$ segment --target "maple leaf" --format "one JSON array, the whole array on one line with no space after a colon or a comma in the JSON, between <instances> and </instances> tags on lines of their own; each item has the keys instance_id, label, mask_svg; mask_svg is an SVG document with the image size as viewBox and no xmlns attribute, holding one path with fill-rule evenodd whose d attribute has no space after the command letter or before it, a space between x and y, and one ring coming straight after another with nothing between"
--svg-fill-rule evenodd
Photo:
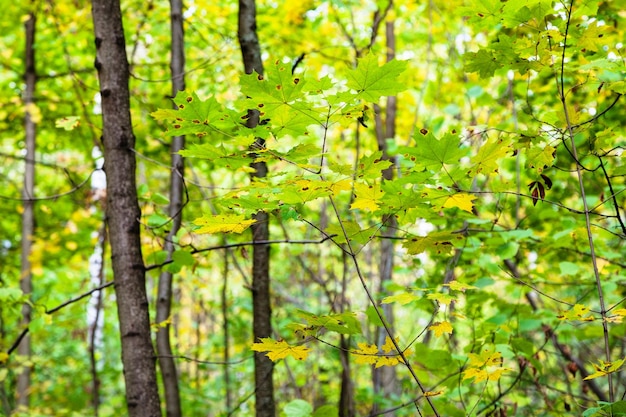
<instances>
[{"instance_id":1,"label":"maple leaf","mask_svg":"<svg viewBox=\"0 0 626 417\"><path fill-rule=\"evenodd\" d=\"M447 133L439 140L430 132L423 134L417 130L413 137L417 145L410 147L401 147L398 152L403 153L405 158L413 162L418 166L437 171L441 169L444 164L453 164L458 162L460 158L466 154L466 150L458 148L460 141L458 135Z\"/></svg>"},{"instance_id":2,"label":"maple leaf","mask_svg":"<svg viewBox=\"0 0 626 417\"><path fill-rule=\"evenodd\" d=\"M283 340L284 341L276 341L270 338L258 338L262 343L253 343L251 349L258 352L267 352L266 355L269 359L275 362L288 356L291 356L298 360L302 360L306 359L310 351L310 349L304 346L292 346Z\"/></svg>"},{"instance_id":3,"label":"maple leaf","mask_svg":"<svg viewBox=\"0 0 626 417\"><path fill-rule=\"evenodd\" d=\"M376 211L379 207L380 201L384 194L379 185L377 184L371 185L358 183L354 185L356 197L349 209L363 209L369 211Z\"/></svg>"},{"instance_id":4,"label":"maple leaf","mask_svg":"<svg viewBox=\"0 0 626 417\"><path fill-rule=\"evenodd\" d=\"M453 329L450 323L446 321L441 322L433 324L428 329L433 331L437 337L441 337L444 333L447 334L451 334L453 330Z\"/></svg>"},{"instance_id":5,"label":"maple leaf","mask_svg":"<svg viewBox=\"0 0 626 417\"><path fill-rule=\"evenodd\" d=\"M500 352L490 350L486 349L481 354L470 353L468 354L470 366L478 367L487 366L496 366L502 364L502 356Z\"/></svg>"},{"instance_id":6,"label":"maple leaf","mask_svg":"<svg viewBox=\"0 0 626 417\"><path fill-rule=\"evenodd\" d=\"M65 129L66 131L70 131L74 129L80 125L80 116L68 116L66 117L60 118L55 121L55 127Z\"/></svg>"},{"instance_id":7,"label":"maple leaf","mask_svg":"<svg viewBox=\"0 0 626 417\"><path fill-rule=\"evenodd\" d=\"M487 379L487 371L482 369L476 368L469 368L463 372L463 380L471 378L475 378L474 382L482 381L483 380Z\"/></svg>"},{"instance_id":8,"label":"maple leaf","mask_svg":"<svg viewBox=\"0 0 626 417\"><path fill-rule=\"evenodd\" d=\"M560 320L585 321L593 321L596 319L590 315L590 310L587 306L580 304L576 304L573 308L568 311L558 315L557 318Z\"/></svg>"},{"instance_id":9,"label":"maple leaf","mask_svg":"<svg viewBox=\"0 0 626 417\"><path fill-rule=\"evenodd\" d=\"M356 356L355 363L360 364L376 364L377 360L378 349L376 345L373 345L362 342L358 342L357 345L359 349L353 352Z\"/></svg>"},{"instance_id":10,"label":"maple leaf","mask_svg":"<svg viewBox=\"0 0 626 417\"><path fill-rule=\"evenodd\" d=\"M450 288L450 290L460 291L464 292L467 289L477 289L477 287L468 284L462 283L456 280L454 280L446 284L443 284L443 286L446 286Z\"/></svg>"},{"instance_id":11,"label":"maple leaf","mask_svg":"<svg viewBox=\"0 0 626 417\"><path fill-rule=\"evenodd\" d=\"M201 226L194 232L200 234L205 233L209 234L220 233L241 233L257 221L253 219L247 220L246 221L244 215L206 215L194 220L193 223L197 226Z\"/></svg>"},{"instance_id":12,"label":"maple leaf","mask_svg":"<svg viewBox=\"0 0 626 417\"><path fill-rule=\"evenodd\" d=\"M213 97L203 100L200 99L195 92L179 91L173 101L179 109L160 109L150 114L157 120L166 120L171 123L166 135L179 135L194 134L199 137L204 136L211 132L237 126L230 114L224 110L223 106Z\"/></svg>"},{"instance_id":13,"label":"maple leaf","mask_svg":"<svg viewBox=\"0 0 626 417\"><path fill-rule=\"evenodd\" d=\"M422 299L422 297L409 293L404 293L385 297L382 301L383 304L397 303L401 305L405 305L414 301Z\"/></svg>"},{"instance_id":14,"label":"maple leaf","mask_svg":"<svg viewBox=\"0 0 626 417\"><path fill-rule=\"evenodd\" d=\"M472 201L476 199L476 197L472 195L465 193L458 193L449 196L445 201L442 206L445 208L451 208L456 207L468 212L472 213L474 205L473 205Z\"/></svg>"},{"instance_id":15,"label":"maple leaf","mask_svg":"<svg viewBox=\"0 0 626 417\"><path fill-rule=\"evenodd\" d=\"M592 374L591 374L584 378L584 380L589 380L604 376L615 372L620 370L623 365L626 361L626 358L611 362L600 361L599 364L593 364L596 371Z\"/></svg>"},{"instance_id":16,"label":"maple leaf","mask_svg":"<svg viewBox=\"0 0 626 417\"><path fill-rule=\"evenodd\" d=\"M464 238L460 235L456 235L450 232L442 231L444 232L433 232L424 237L417 236L407 239L402 245L407 249L408 253L412 255L421 253L427 250L434 250L438 253L448 253L452 248L453 242Z\"/></svg>"},{"instance_id":17,"label":"maple leaf","mask_svg":"<svg viewBox=\"0 0 626 417\"><path fill-rule=\"evenodd\" d=\"M441 304L444 304L448 305L452 302L457 300L458 299L454 296L449 294L437 293L432 293L427 295L427 298L430 299L435 300Z\"/></svg>"},{"instance_id":18,"label":"maple leaf","mask_svg":"<svg viewBox=\"0 0 626 417\"><path fill-rule=\"evenodd\" d=\"M501 138L496 140L489 140L483 144L476 155L470 161L474 164L468 173L471 176L482 173L484 174L497 173L499 168L498 163L512 150L508 142Z\"/></svg>"},{"instance_id":19,"label":"maple leaf","mask_svg":"<svg viewBox=\"0 0 626 417\"><path fill-rule=\"evenodd\" d=\"M503 67L503 65L495 56L493 52L481 48L478 52L468 52L464 54L465 64L465 70L468 72L478 72L481 78L488 78L494 75L495 71Z\"/></svg>"},{"instance_id":20,"label":"maple leaf","mask_svg":"<svg viewBox=\"0 0 626 417\"><path fill-rule=\"evenodd\" d=\"M536 169L539 174L547 167L552 166L555 158L556 149L550 145L546 145L546 146L542 148L538 146L534 146L530 149L526 151L528 165L532 168Z\"/></svg>"},{"instance_id":21,"label":"maple leaf","mask_svg":"<svg viewBox=\"0 0 626 417\"><path fill-rule=\"evenodd\" d=\"M389 336L386 336L385 342L381 348L383 351L384 352L389 353L394 352L396 351L395 346L393 343L393 342ZM397 337L396 339L396 343L398 341Z\"/></svg>"},{"instance_id":22,"label":"maple leaf","mask_svg":"<svg viewBox=\"0 0 626 417\"><path fill-rule=\"evenodd\" d=\"M400 75L407 69L407 63L403 61L392 60L379 67L377 58L375 54L370 53L364 57L359 59L357 68L348 72L347 77L348 79L347 86L357 91L359 96L364 99L372 102L376 101L382 96L392 96L407 89L406 84L399 81Z\"/></svg>"}]
</instances>

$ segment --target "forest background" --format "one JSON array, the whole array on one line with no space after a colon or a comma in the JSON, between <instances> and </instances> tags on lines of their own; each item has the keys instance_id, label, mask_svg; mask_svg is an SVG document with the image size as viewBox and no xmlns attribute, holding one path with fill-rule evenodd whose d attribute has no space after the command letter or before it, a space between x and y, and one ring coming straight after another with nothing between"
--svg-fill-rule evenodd
<instances>
[{"instance_id":1,"label":"forest background","mask_svg":"<svg viewBox=\"0 0 626 417\"><path fill-rule=\"evenodd\" d=\"M95 1L91 4L66 0L40 0L7 5L0 26L0 175L2 179L0 231L0 414L18 416L208 415L305 416L626 415L624 292L625 186L625 9L620 1L475 0L471 1L193 1L185 2L123 1ZM119 134L120 120L133 125ZM119 261L138 255L124 268Z\"/></svg>"}]
</instances>

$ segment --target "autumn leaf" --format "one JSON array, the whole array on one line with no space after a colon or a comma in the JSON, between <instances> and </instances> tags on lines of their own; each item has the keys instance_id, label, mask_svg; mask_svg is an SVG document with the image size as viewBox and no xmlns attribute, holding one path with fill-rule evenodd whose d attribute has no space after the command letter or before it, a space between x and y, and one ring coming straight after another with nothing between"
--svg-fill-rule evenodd
<instances>
[{"instance_id":1,"label":"autumn leaf","mask_svg":"<svg viewBox=\"0 0 626 417\"><path fill-rule=\"evenodd\" d=\"M376 345L364 343L359 343L356 345L360 348L351 352L355 355L355 363L362 364L373 364L377 368L385 366L395 366L401 363L403 363L402 358L398 353L392 340L387 336L384 343L379 350ZM404 353L409 354L410 350ZM380 354L381 351L386 354Z\"/></svg>"},{"instance_id":2,"label":"autumn leaf","mask_svg":"<svg viewBox=\"0 0 626 417\"><path fill-rule=\"evenodd\" d=\"M458 207L462 210L472 213L474 205L473 205L472 201L476 199L476 197L466 193L457 193L449 196L443 204L443 207L446 208Z\"/></svg>"},{"instance_id":3,"label":"autumn leaf","mask_svg":"<svg viewBox=\"0 0 626 417\"><path fill-rule=\"evenodd\" d=\"M589 380L604 376L619 371L623 365L626 360L626 358L612 362L606 362L601 360L598 364L593 364L596 371L592 374L591 374L584 378L584 380Z\"/></svg>"},{"instance_id":4,"label":"autumn leaf","mask_svg":"<svg viewBox=\"0 0 626 417\"><path fill-rule=\"evenodd\" d=\"M246 221L244 215L206 215L194 220L193 223L200 228L195 230L195 233L201 234L205 233L207 234L224 233L241 233L257 221L253 219L247 220Z\"/></svg>"},{"instance_id":5,"label":"autumn leaf","mask_svg":"<svg viewBox=\"0 0 626 417\"><path fill-rule=\"evenodd\" d=\"M443 286L449 287L451 291L452 290L465 292L465 290L470 289L477 289L477 287L468 284L462 283L456 280L454 280L446 284L443 284Z\"/></svg>"},{"instance_id":6,"label":"autumn leaf","mask_svg":"<svg viewBox=\"0 0 626 417\"><path fill-rule=\"evenodd\" d=\"M291 346L284 341L276 341L270 338L260 338L261 343L253 343L251 349L258 352L267 352L266 355L269 359L275 362L288 356L291 356L298 360L302 360L306 359L310 351L310 349L304 346Z\"/></svg>"},{"instance_id":7,"label":"autumn leaf","mask_svg":"<svg viewBox=\"0 0 626 417\"><path fill-rule=\"evenodd\" d=\"M445 304L448 305L452 302L457 300L458 299L454 296L449 294L439 293L432 293L427 295L427 299L435 300L441 304Z\"/></svg>"},{"instance_id":8,"label":"autumn leaf","mask_svg":"<svg viewBox=\"0 0 626 417\"><path fill-rule=\"evenodd\" d=\"M482 352L478 354L474 353L470 353L468 354L470 366L479 367L483 366L487 366L500 365L502 361L502 357L501 353L497 351L492 351L487 349Z\"/></svg>"},{"instance_id":9,"label":"autumn leaf","mask_svg":"<svg viewBox=\"0 0 626 417\"><path fill-rule=\"evenodd\" d=\"M441 337L444 334L451 334L453 330L453 329L450 323L446 321L442 321L444 322L436 323L434 324L429 327L429 330L433 331L437 337Z\"/></svg>"},{"instance_id":10,"label":"autumn leaf","mask_svg":"<svg viewBox=\"0 0 626 417\"><path fill-rule=\"evenodd\" d=\"M359 349L354 351L355 357L355 363L360 364L372 364L376 363L377 359L378 349L376 345L368 344L360 341L357 345Z\"/></svg>"},{"instance_id":11,"label":"autumn leaf","mask_svg":"<svg viewBox=\"0 0 626 417\"><path fill-rule=\"evenodd\" d=\"M362 209L368 211L376 211L379 207L380 201L384 194L379 185L377 184L372 185L357 183L355 186L355 191L356 197L350 208L353 209Z\"/></svg>"},{"instance_id":12,"label":"autumn leaf","mask_svg":"<svg viewBox=\"0 0 626 417\"><path fill-rule=\"evenodd\" d=\"M55 127L60 128L62 128L67 131L70 131L74 129L80 125L80 116L68 116L66 117L60 118L55 121Z\"/></svg>"},{"instance_id":13,"label":"autumn leaf","mask_svg":"<svg viewBox=\"0 0 626 417\"><path fill-rule=\"evenodd\" d=\"M576 304L573 308L566 312L557 315L558 320L584 321L594 321L595 319L591 314L590 310L587 306L580 304Z\"/></svg>"},{"instance_id":14,"label":"autumn leaf","mask_svg":"<svg viewBox=\"0 0 626 417\"><path fill-rule=\"evenodd\" d=\"M422 297L411 293L404 293L385 297L382 301L383 304L387 304L396 303L401 305L405 305L414 301L422 299Z\"/></svg>"}]
</instances>

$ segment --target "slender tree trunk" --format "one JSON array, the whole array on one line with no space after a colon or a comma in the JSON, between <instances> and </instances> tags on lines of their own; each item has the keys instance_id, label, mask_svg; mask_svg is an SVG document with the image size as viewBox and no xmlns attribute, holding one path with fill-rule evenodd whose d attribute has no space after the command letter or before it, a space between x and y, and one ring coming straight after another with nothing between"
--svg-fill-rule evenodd
<instances>
[{"instance_id":1,"label":"slender tree trunk","mask_svg":"<svg viewBox=\"0 0 626 417\"><path fill-rule=\"evenodd\" d=\"M96 291L91 296L87 308L88 336L88 346L91 372L92 394L92 404L95 416L99 416L100 392L99 362L96 357L98 350L102 348L104 339L103 330L104 322L103 295L103 291ZM106 226L104 222L98 233L98 240L89 261L89 265L90 279L93 287L100 287L104 282L104 258L106 239Z\"/></svg>"},{"instance_id":2,"label":"slender tree trunk","mask_svg":"<svg viewBox=\"0 0 626 417\"><path fill-rule=\"evenodd\" d=\"M384 226L381 230L382 239L380 249L380 260L379 269L380 285L379 292L384 292L385 283L392 281L394 260L394 242L397 226L397 220L392 214L383 218ZM395 167L395 158L389 156L387 150L387 139L395 138L395 129L397 104L395 96L388 96L384 124L379 115L376 119L376 128L378 147L383 153L382 159L391 161L392 165L382 172L385 182L393 179ZM387 398L393 395L399 394L399 389L395 367L373 368L373 380L374 392ZM395 58L395 37L393 21L387 21L386 27L387 62ZM394 319L391 304L384 304L381 308L389 324L393 326ZM386 333L379 328L377 332L377 341L379 346L385 343ZM378 408L375 403L373 411L377 412ZM388 413L384 416L392 417L393 413ZM376 108L378 115L380 109Z\"/></svg>"},{"instance_id":3,"label":"slender tree trunk","mask_svg":"<svg viewBox=\"0 0 626 417\"><path fill-rule=\"evenodd\" d=\"M129 73L122 19L119 0L92 0L92 14L95 33L96 57L95 66L98 71L102 104L103 126L104 169L107 176L107 191L106 210L119 321L128 413L132 417L155 417L161 415L155 365L155 356L150 333L149 308L145 285L145 267L143 261L140 240L140 211L138 203L135 178L136 164L134 150L135 142L130 115L129 84Z\"/></svg>"},{"instance_id":4,"label":"slender tree trunk","mask_svg":"<svg viewBox=\"0 0 626 417\"><path fill-rule=\"evenodd\" d=\"M221 290L221 297L223 328L223 343L224 347L223 360L226 365L223 368L225 392L225 406L227 411L230 411L232 407L232 400L230 368L228 364L230 360L230 337L228 295L229 266L229 250L225 248L224 253L223 286Z\"/></svg>"},{"instance_id":5,"label":"slender tree trunk","mask_svg":"<svg viewBox=\"0 0 626 417\"><path fill-rule=\"evenodd\" d=\"M175 248L174 240L181 226L184 188L184 160L178 153L184 146L185 136L175 136L172 141L171 148L170 202L168 210L172 223L164 247L167 253L167 260L171 260ZM160 366L163 380L166 408L167 417L178 417L182 415L177 371L172 354L169 323L157 333L156 340ZM171 14L171 56L172 96L185 89L184 70L185 61L184 48L184 33L182 13L182 0L170 0ZM167 320L171 316L172 293L172 273L164 270L160 273L158 288L156 322L160 323Z\"/></svg>"},{"instance_id":6,"label":"slender tree trunk","mask_svg":"<svg viewBox=\"0 0 626 417\"><path fill-rule=\"evenodd\" d=\"M253 307L253 332L255 341L262 337L268 337L272 336L271 316L269 261L269 245L262 244L253 246L253 280L252 285ZM254 0L239 0L238 29L238 37L242 54L245 71L249 75L255 71L259 74L263 74L263 68L260 45L256 31L256 6ZM273 362L262 353L256 352L255 357L255 369L256 417L276 417L273 382ZM260 211L255 216L256 222L252 227L253 241L264 241L269 240L269 217L267 213ZM254 162L250 165L255 169L253 178L263 178L267 176L267 165L263 162ZM259 122L259 112L255 110L248 110L247 127L255 127ZM264 141L258 138L254 146L261 149L264 145Z\"/></svg>"},{"instance_id":7,"label":"slender tree trunk","mask_svg":"<svg viewBox=\"0 0 626 417\"><path fill-rule=\"evenodd\" d=\"M30 296L32 292L32 278L30 258L35 225L34 207L35 158L36 136L36 126L31 116L30 106L34 105L34 92L37 79L35 63L35 39L36 17L32 11L25 23L26 46L25 51L25 89L23 99L26 106L25 127L25 137L26 149L24 179L22 194L23 202L21 256L21 273L20 286L23 293ZM29 407L29 394L31 382L31 366L25 366L17 379L17 406ZM31 337L27 333L18 347L18 354L29 359L31 355ZM22 314L21 327L26 328L30 325L32 309L30 304L25 303L22 307Z\"/></svg>"}]
</instances>

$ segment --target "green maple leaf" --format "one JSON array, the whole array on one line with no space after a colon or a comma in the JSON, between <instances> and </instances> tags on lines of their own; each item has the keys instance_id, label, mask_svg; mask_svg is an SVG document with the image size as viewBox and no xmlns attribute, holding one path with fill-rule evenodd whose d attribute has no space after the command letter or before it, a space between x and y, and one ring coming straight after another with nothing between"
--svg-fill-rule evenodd
<instances>
[{"instance_id":1,"label":"green maple leaf","mask_svg":"<svg viewBox=\"0 0 626 417\"><path fill-rule=\"evenodd\" d=\"M359 59L357 68L348 72L347 77L348 79L347 86L357 91L360 97L368 101L376 101L382 96L391 96L407 89L405 84L399 81L399 77L407 69L407 63L403 61L392 60L379 67L377 57L371 53Z\"/></svg>"},{"instance_id":2,"label":"green maple leaf","mask_svg":"<svg viewBox=\"0 0 626 417\"><path fill-rule=\"evenodd\" d=\"M168 128L167 135L181 135L194 134L200 137L205 136L216 131L227 130L237 126L235 119L231 113L226 111L220 103L212 96L206 100L201 100L195 92L179 91L173 101L179 109L160 109L150 114L157 120L166 120L168 123Z\"/></svg>"},{"instance_id":3,"label":"green maple leaf","mask_svg":"<svg viewBox=\"0 0 626 417\"><path fill-rule=\"evenodd\" d=\"M382 159L382 151L377 151L368 156L363 156L359 161L357 166L357 170L356 177L358 178L371 179L375 180L381 178L381 171L387 168L392 165L391 161Z\"/></svg>"},{"instance_id":4,"label":"green maple leaf","mask_svg":"<svg viewBox=\"0 0 626 417\"><path fill-rule=\"evenodd\" d=\"M325 230L327 235L337 235L332 239L338 243L346 243L346 236L352 242L362 245L368 243L377 232L378 228L374 227L368 228L364 228L356 222L350 221L343 221L342 225L336 224L329 225Z\"/></svg>"},{"instance_id":5,"label":"green maple leaf","mask_svg":"<svg viewBox=\"0 0 626 417\"><path fill-rule=\"evenodd\" d=\"M246 98L241 106L245 109L257 109L260 113L260 118L270 125L273 133L277 136L289 135L298 136L306 134L306 128L313 124L322 124L322 117L318 110L311 108L310 104L305 99L305 92L304 87L306 83L302 75L293 76L289 70L289 66L277 61L274 66L269 66L264 76L257 73L243 75L240 80L241 92Z\"/></svg>"},{"instance_id":6,"label":"green maple leaf","mask_svg":"<svg viewBox=\"0 0 626 417\"><path fill-rule=\"evenodd\" d=\"M402 246L406 248L409 254L413 255L421 253L427 250L435 251L437 253L447 253L451 251L454 242L455 242L464 238L459 235L444 231L442 232L433 232L424 237L417 236L407 239Z\"/></svg>"},{"instance_id":7,"label":"green maple leaf","mask_svg":"<svg viewBox=\"0 0 626 417\"><path fill-rule=\"evenodd\" d=\"M209 234L222 233L241 233L257 221L253 219L246 220L243 215L206 215L196 219L192 222L199 227L195 232L200 234L205 233Z\"/></svg>"},{"instance_id":8,"label":"green maple leaf","mask_svg":"<svg viewBox=\"0 0 626 417\"><path fill-rule=\"evenodd\" d=\"M403 147L399 149L399 152L404 154L404 157L412 161L418 166L422 166L426 168L438 171L442 168L444 164L451 164L458 163L459 159L466 154L466 150L458 148L460 141L458 135L447 133L439 140L430 132L424 134L417 132L413 135L417 145L410 147Z\"/></svg>"},{"instance_id":9,"label":"green maple leaf","mask_svg":"<svg viewBox=\"0 0 626 417\"><path fill-rule=\"evenodd\" d=\"M331 183L327 181L303 179L299 179L288 182L282 186L282 192L276 193L275 197L287 204L294 204L303 203L314 200L318 198L327 196L331 194Z\"/></svg>"},{"instance_id":10,"label":"green maple leaf","mask_svg":"<svg viewBox=\"0 0 626 417\"><path fill-rule=\"evenodd\" d=\"M497 173L499 168L498 164L500 160L506 157L511 150L510 141L501 138L494 140L489 140L483 144L476 155L470 161L474 164L468 173L470 176L482 173L484 174Z\"/></svg>"},{"instance_id":11,"label":"green maple leaf","mask_svg":"<svg viewBox=\"0 0 626 417\"><path fill-rule=\"evenodd\" d=\"M236 170L248 166L252 160L247 151L232 151L221 145L213 145L209 143L204 143L202 144L192 144L187 149L179 151L179 154L185 157L192 158L206 159L211 161L217 165ZM254 142L254 138L250 138L250 143Z\"/></svg>"},{"instance_id":12,"label":"green maple leaf","mask_svg":"<svg viewBox=\"0 0 626 417\"><path fill-rule=\"evenodd\" d=\"M481 78L488 78L494 75L495 71L503 67L503 64L497 59L492 51L482 49L477 52L468 52L464 54L465 62L465 68L467 72L478 72Z\"/></svg>"}]
</instances>

